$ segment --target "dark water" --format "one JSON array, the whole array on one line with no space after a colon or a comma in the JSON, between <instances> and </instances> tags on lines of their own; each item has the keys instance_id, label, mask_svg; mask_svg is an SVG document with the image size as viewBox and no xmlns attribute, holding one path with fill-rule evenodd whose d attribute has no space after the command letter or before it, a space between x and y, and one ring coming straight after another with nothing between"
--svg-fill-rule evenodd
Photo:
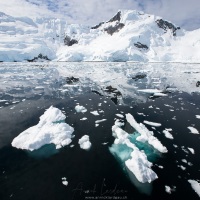
<instances>
[{"instance_id":1,"label":"dark water","mask_svg":"<svg viewBox=\"0 0 200 200\"><path fill-rule=\"evenodd\" d=\"M133 107L122 105L116 105L110 98L96 94L86 88L84 94L67 95L61 96L56 91L58 82L52 82L52 91L47 95L41 92L33 95L22 102L23 96L14 96L10 94L1 93L1 99L6 99L10 102L19 100L11 110L13 105L1 102L2 107L0 110L0 199L35 200L59 200L110 199L147 200L163 200L167 199L171 200L183 198L186 199L199 199L198 195L192 189L187 180L189 179L200 180L200 166L199 161L200 145L200 135L191 134L187 126L193 126L200 131L200 120L194 116L200 114L200 97L199 93L188 94L178 92L169 94L169 96L155 99L148 99L146 103L137 104ZM168 153L157 156L152 169L156 172L159 178L151 184L151 194L147 195L141 192L130 180L127 174L117 159L110 153L109 148L113 143L114 140L111 129L114 123L114 119L117 118L116 113L121 114L131 113L139 123L145 120L162 123L162 125L154 130L151 126L146 125L149 130L153 130L155 135L168 149ZM55 149L53 145L48 145L39 150L32 153L14 148L11 145L12 140L25 129L38 123L39 118L50 105L57 107L66 113L66 122L75 128L75 137L71 143L74 147L67 146L57 151ZM89 135L92 146L90 150L86 151L79 147L78 140L84 135ZM88 112L84 113L76 113L74 108L78 102L87 108ZM172 128L173 140L167 139L162 132L166 128ZM165 193L165 184L171 187L176 186L175 191L171 194ZM99 116L93 116L90 112L99 109L105 111ZM97 126L95 128L95 121L99 119L108 119ZM62 184L62 177L66 177L69 184L66 186ZM195 154L190 153L187 147L195 149ZM185 159L193 164L191 166L180 160ZM178 165L186 167L183 171ZM88 118L84 121L79 120L84 117ZM126 122L123 128L127 130ZM11 94L18 94L17 90ZM142 112L145 116L137 114ZM102 103L101 107L98 103Z\"/></svg>"}]
</instances>

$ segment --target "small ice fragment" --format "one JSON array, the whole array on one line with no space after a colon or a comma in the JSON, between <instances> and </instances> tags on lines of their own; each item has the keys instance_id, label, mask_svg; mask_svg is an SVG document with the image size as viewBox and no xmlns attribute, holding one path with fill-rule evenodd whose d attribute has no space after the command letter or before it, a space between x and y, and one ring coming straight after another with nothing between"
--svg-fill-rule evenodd
<instances>
[{"instance_id":1,"label":"small ice fragment","mask_svg":"<svg viewBox=\"0 0 200 200\"><path fill-rule=\"evenodd\" d=\"M196 128L192 127L187 127L191 132L191 133L195 134L199 134L199 132Z\"/></svg>"},{"instance_id":2,"label":"small ice fragment","mask_svg":"<svg viewBox=\"0 0 200 200\"><path fill-rule=\"evenodd\" d=\"M89 136L88 135L84 135L84 136L80 138L78 142L80 146L80 148L84 149L85 150L89 150L91 146L91 142L89 140Z\"/></svg>"},{"instance_id":3,"label":"small ice fragment","mask_svg":"<svg viewBox=\"0 0 200 200\"><path fill-rule=\"evenodd\" d=\"M34 88L39 90L40 89L44 89L44 87L42 86L38 86Z\"/></svg>"},{"instance_id":4,"label":"small ice fragment","mask_svg":"<svg viewBox=\"0 0 200 200\"><path fill-rule=\"evenodd\" d=\"M100 115L99 114L98 111L91 111L90 113L96 116Z\"/></svg>"},{"instance_id":5,"label":"small ice fragment","mask_svg":"<svg viewBox=\"0 0 200 200\"><path fill-rule=\"evenodd\" d=\"M170 139L174 139L173 136L169 131L170 130L165 129L164 131L163 129L163 132L166 138Z\"/></svg>"},{"instance_id":6,"label":"small ice fragment","mask_svg":"<svg viewBox=\"0 0 200 200\"><path fill-rule=\"evenodd\" d=\"M183 170L187 170L185 169L187 168L181 165L177 166L179 167Z\"/></svg>"},{"instance_id":7,"label":"small ice fragment","mask_svg":"<svg viewBox=\"0 0 200 200\"><path fill-rule=\"evenodd\" d=\"M121 114L117 114L115 115L121 118L123 118L125 117Z\"/></svg>"},{"instance_id":8,"label":"small ice fragment","mask_svg":"<svg viewBox=\"0 0 200 200\"><path fill-rule=\"evenodd\" d=\"M106 121L108 119L104 119L100 120L96 120L95 122L96 124Z\"/></svg>"},{"instance_id":9,"label":"small ice fragment","mask_svg":"<svg viewBox=\"0 0 200 200\"><path fill-rule=\"evenodd\" d=\"M98 127L99 125L100 124L95 124L95 127Z\"/></svg>"},{"instance_id":10,"label":"small ice fragment","mask_svg":"<svg viewBox=\"0 0 200 200\"><path fill-rule=\"evenodd\" d=\"M195 154L195 152L193 148L189 148L188 146L188 150L193 154Z\"/></svg>"},{"instance_id":11,"label":"small ice fragment","mask_svg":"<svg viewBox=\"0 0 200 200\"><path fill-rule=\"evenodd\" d=\"M107 145L108 143L109 142L106 142L102 143L102 145Z\"/></svg>"},{"instance_id":12,"label":"small ice fragment","mask_svg":"<svg viewBox=\"0 0 200 200\"><path fill-rule=\"evenodd\" d=\"M140 89L142 90L137 90L140 92L153 94L156 93L162 93L163 91L162 90L154 89Z\"/></svg>"},{"instance_id":13,"label":"small ice fragment","mask_svg":"<svg viewBox=\"0 0 200 200\"><path fill-rule=\"evenodd\" d=\"M156 93L155 93L152 95L156 97L160 97L169 96L167 94L158 92Z\"/></svg>"},{"instance_id":14,"label":"small ice fragment","mask_svg":"<svg viewBox=\"0 0 200 200\"><path fill-rule=\"evenodd\" d=\"M199 119L200 119L200 115L196 115L196 118Z\"/></svg>"},{"instance_id":15,"label":"small ice fragment","mask_svg":"<svg viewBox=\"0 0 200 200\"><path fill-rule=\"evenodd\" d=\"M153 126L158 127L162 125L160 123L152 122L145 120L144 119L143 123Z\"/></svg>"},{"instance_id":16,"label":"small ice fragment","mask_svg":"<svg viewBox=\"0 0 200 200\"><path fill-rule=\"evenodd\" d=\"M68 181L66 181L66 177L63 177L62 180L62 184L66 186L68 185Z\"/></svg>"},{"instance_id":17,"label":"small ice fragment","mask_svg":"<svg viewBox=\"0 0 200 200\"><path fill-rule=\"evenodd\" d=\"M165 186L165 191L170 194L171 194L171 188L169 186Z\"/></svg>"},{"instance_id":18,"label":"small ice fragment","mask_svg":"<svg viewBox=\"0 0 200 200\"><path fill-rule=\"evenodd\" d=\"M185 163L187 163L187 160L185 159L180 160Z\"/></svg>"},{"instance_id":19,"label":"small ice fragment","mask_svg":"<svg viewBox=\"0 0 200 200\"><path fill-rule=\"evenodd\" d=\"M122 123L118 118L115 122L115 125L119 127L120 127L124 125L123 121Z\"/></svg>"},{"instance_id":20,"label":"small ice fragment","mask_svg":"<svg viewBox=\"0 0 200 200\"><path fill-rule=\"evenodd\" d=\"M86 116L85 118L84 116L83 118L79 120L83 121L87 120Z\"/></svg>"},{"instance_id":21,"label":"small ice fragment","mask_svg":"<svg viewBox=\"0 0 200 200\"><path fill-rule=\"evenodd\" d=\"M153 108L152 104L150 107L149 105L149 108Z\"/></svg>"},{"instance_id":22,"label":"small ice fragment","mask_svg":"<svg viewBox=\"0 0 200 200\"><path fill-rule=\"evenodd\" d=\"M165 191L170 194L175 191L176 187L174 185L171 189L171 187L166 185L165 187Z\"/></svg>"},{"instance_id":23,"label":"small ice fragment","mask_svg":"<svg viewBox=\"0 0 200 200\"><path fill-rule=\"evenodd\" d=\"M9 100L0 100L0 104L2 102L7 102Z\"/></svg>"},{"instance_id":24,"label":"small ice fragment","mask_svg":"<svg viewBox=\"0 0 200 200\"><path fill-rule=\"evenodd\" d=\"M147 116L143 113L139 113L137 112L138 115Z\"/></svg>"},{"instance_id":25,"label":"small ice fragment","mask_svg":"<svg viewBox=\"0 0 200 200\"><path fill-rule=\"evenodd\" d=\"M200 198L200 183L194 180L188 180L189 184L190 183L192 188L198 195Z\"/></svg>"},{"instance_id":26,"label":"small ice fragment","mask_svg":"<svg viewBox=\"0 0 200 200\"><path fill-rule=\"evenodd\" d=\"M77 105L75 108L76 112L80 113L78 112L80 112L84 113L88 111L87 110L84 106Z\"/></svg>"}]
</instances>

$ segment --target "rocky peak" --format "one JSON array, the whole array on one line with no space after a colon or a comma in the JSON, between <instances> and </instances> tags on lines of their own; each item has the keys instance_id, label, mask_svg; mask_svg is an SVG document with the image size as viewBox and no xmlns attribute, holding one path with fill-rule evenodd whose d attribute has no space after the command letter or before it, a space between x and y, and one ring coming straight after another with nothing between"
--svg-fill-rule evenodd
<instances>
[{"instance_id":1,"label":"rocky peak","mask_svg":"<svg viewBox=\"0 0 200 200\"><path fill-rule=\"evenodd\" d=\"M171 31L174 37L175 35L176 37L176 30L180 29L180 27L177 27L171 23L162 19L158 19L157 21L156 19L156 22L159 28L161 28L166 32L168 31L166 30L171 30Z\"/></svg>"}]
</instances>

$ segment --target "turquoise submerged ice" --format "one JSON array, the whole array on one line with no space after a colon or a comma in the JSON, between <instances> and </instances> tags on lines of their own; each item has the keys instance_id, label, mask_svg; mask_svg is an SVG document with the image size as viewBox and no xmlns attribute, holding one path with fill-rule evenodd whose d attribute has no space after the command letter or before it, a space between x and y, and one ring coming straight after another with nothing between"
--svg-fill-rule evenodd
<instances>
[{"instance_id":1,"label":"turquoise submerged ice","mask_svg":"<svg viewBox=\"0 0 200 200\"><path fill-rule=\"evenodd\" d=\"M114 144L110 148L111 153L118 158L128 173L131 180L133 174L140 183L150 183L159 177L157 175L151 168L153 164L149 160L153 160L156 155L160 152L163 153L167 152L167 149L161 143L158 139L154 137L152 132L148 131L148 129L142 124L138 124L135 120L133 116L129 114L126 115L127 120L130 124L136 131L134 134L129 134L120 128L121 124L120 125L117 121L112 128L113 135L115 138Z\"/></svg>"},{"instance_id":2,"label":"turquoise submerged ice","mask_svg":"<svg viewBox=\"0 0 200 200\"><path fill-rule=\"evenodd\" d=\"M41 117L39 123L36 125L27 129L18 135L12 142L12 146L20 149L24 149L32 151L38 149L47 144L53 144L57 147L55 148L58 149L71 143L72 139L72 133L74 132L74 128L65 123L65 115L59 109L52 106L48 109L47 109Z\"/></svg>"}]
</instances>

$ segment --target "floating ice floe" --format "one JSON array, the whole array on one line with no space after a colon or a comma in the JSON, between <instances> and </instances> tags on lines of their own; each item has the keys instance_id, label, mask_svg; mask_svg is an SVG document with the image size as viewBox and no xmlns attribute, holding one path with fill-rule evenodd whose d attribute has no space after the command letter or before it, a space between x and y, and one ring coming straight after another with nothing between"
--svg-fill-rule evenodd
<instances>
[{"instance_id":1,"label":"floating ice floe","mask_svg":"<svg viewBox=\"0 0 200 200\"><path fill-rule=\"evenodd\" d=\"M187 127L191 132L191 133L195 134L199 134L199 132L196 128L192 127Z\"/></svg>"},{"instance_id":2,"label":"floating ice floe","mask_svg":"<svg viewBox=\"0 0 200 200\"><path fill-rule=\"evenodd\" d=\"M90 113L96 116L100 115L99 114L98 111L91 111Z\"/></svg>"},{"instance_id":3,"label":"floating ice floe","mask_svg":"<svg viewBox=\"0 0 200 200\"><path fill-rule=\"evenodd\" d=\"M146 124L157 127L161 126L161 124L160 123L152 122L146 120L142 121Z\"/></svg>"},{"instance_id":4,"label":"floating ice floe","mask_svg":"<svg viewBox=\"0 0 200 200\"><path fill-rule=\"evenodd\" d=\"M195 152L193 148L189 148L188 146L188 150L193 154L195 154Z\"/></svg>"},{"instance_id":5,"label":"floating ice floe","mask_svg":"<svg viewBox=\"0 0 200 200\"><path fill-rule=\"evenodd\" d=\"M200 119L200 115L196 115L196 118L199 119Z\"/></svg>"},{"instance_id":6,"label":"floating ice floe","mask_svg":"<svg viewBox=\"0 0 200 200\"><path fill-rule=\"evenodd\" d=\"M115 115L121 118L123 118L125 117L121 114L117 114Z\"/></svg>"},{"instance_id":7,"label":"floating ice floe","mask_svg":"<svg viewBox=\"0 0 200 200\"><path fill-rule=\"evenodd\" d=\"M129 123L129 124L141 135L137 137L137 140L141 142L147 142L151 145L156 149L162 153L166 153L167 152L167 148L161 144L161 143L155 136L154 138L154 134L153 131L149 131L144 124L140 123L139 125L131 114L126 114L126 118Z\"/></svg>"},{"instance_id":8,"label":"floating ice floe","mask_svg":"<svg viewBox=\"0 0 200 200\"><path fill-rule=\"evenodd\" d=\"M41 115L40 120L38 124L34 126L29 128L18 135L12 142L12 146L20 149L24 149L32 151L40 148L41 147L46 144L55 144L56 148L57 149L58 149L71 143L72 139L72 133L74 132L74 128L70 126L64 121L66 117L65 116L59 109L52 106L50 108L46 110L42 116Z\"/></svg>"},{"instance_id":9,"label":"floating ice floe","mask_svg":"<svg viewBox=\"0 0 200 200\"><path fill-rule=\"evenodd\" d=\"M108 119L104 119L100 120L96 120L95 122L96 124L106 121Z\"/></svg>"},{"instance_id":10,"label":"floating ice floe","mask_svg":"<svg viewBox=\"0 0 200 200\"><path fill-rule=\"evenodd\" d=\"M79 113L80 112L84 113L88 111L87 110L84 106L76 105L78 106L75 106L76 113L77 111Z\"/></svg>"},{"instance_id":11,"label":"floating ice floe","mask_svg":"<svg viewBox=\"0 0 200 200\"><path fill-rule=\"evenodd\" d=\"M171 129L167 129L163 130L163 132L166 138L170 139L174 139L173 136L169 131L173 130Z\"/></svg>"},{"instance_id":12,"label":"floating ice floe","mask_svg":"<svg viewBox=\"0 0 200 200\"><path fill-rule=\"evenodd\" d=\"M110 151L114 154L118 154L117 156L121 158L128 170L133 173L139 182L144 183L148 182L149 183L158 178L155 172L151 169L152 163L148 161L147 157L144 152L140 151L135 145L136 144L131 143L129 136L129 134L116 125L115 124L112 128L113 135L115 138L114 144L110 149ZM118 149L121 144L125 150L126 148L126 151L118 151Z\"/></svg>"},{"instance_id":13,"label":"floating ice floe","mask_svg":"<svg viewBox=\"0 0 200 200\"><path fill-rule=\"evenodd\" d=\"M189 184L190 183L192 188L198 195L200 198L200 183L194 180L188 180Z\"/></svg>"},{"instance_id":14,"label":"floating ice floe","mask_svg":"<svg viewBox=\"0 0 200 200\"><path fill-rule=\"evenodd\" d=\"M68 180L67 182L66 177L63 177L62 180L62 184L66 186L68 185Z\"/></svg>"},{"instance_id":15,"label":"floating ice floe","mask_svg":"<svg viewBox=\"0 0 200 200\"><path fill-rule=\"evenodd\" d=\"M78 144L79 142L80 148L81 148L85 150L86 150L90 149L91 145L91 142L89 140L89 136L88 135L84 135L84 136L80 138Z\"/></svg>"},{"instance_id":16,"label":"floating ice floe","mask_svg":"<svg viewBox=\"0 0 200 200\"><path fill-rule=\"evenodd\" d=\"M175 191L176 187L174 185L171 189L171 187L166 185L165 187L165 191L169 194L170 194Z\"/></svg>"},{"instance_id":17,"label":"floating ice floe","mask_svg":"<svg viewBox=\"0 0 200 200\"><path fill-rule=\"evenodd\" d=\"M86 119L88 118L84 117L79 120L83 121L88 120Z\"/></svg>"},{"instance_id":18,"label":"floating ice floe","mask_svg":"<svg viewBox=\"0 0 200 200\"><path fill-rule=\"evenodd\" d=\"M164 91L163 90L153 89L141 89L137 91L141 92L151 94L156 97L158 97L161 96L159 97L165 96L169 96L167 94L163 93Z\"/></svg>"}]
</instances>

